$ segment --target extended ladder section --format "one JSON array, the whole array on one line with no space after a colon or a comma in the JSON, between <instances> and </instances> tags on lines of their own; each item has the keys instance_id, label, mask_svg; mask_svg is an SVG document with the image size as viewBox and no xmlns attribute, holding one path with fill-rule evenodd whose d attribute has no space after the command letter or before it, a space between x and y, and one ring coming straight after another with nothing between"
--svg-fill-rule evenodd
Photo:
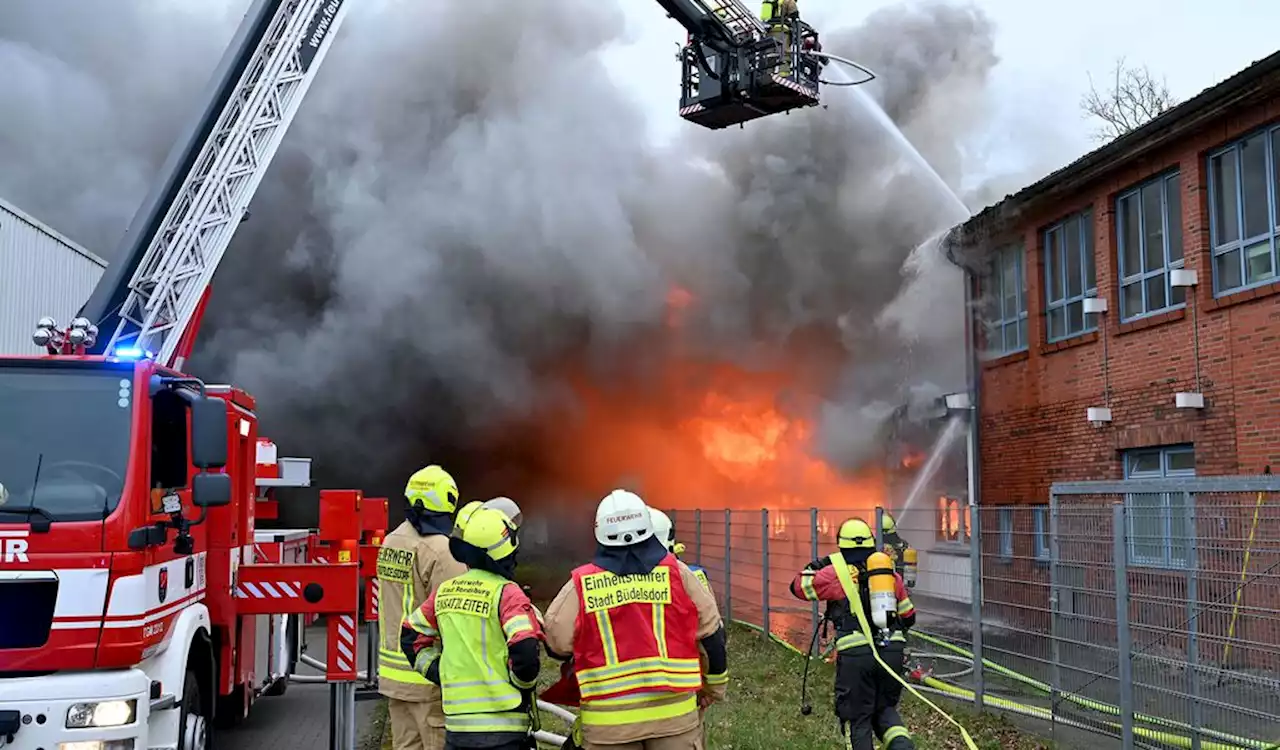
<instances>
[{"instance_id":1,"label":"extended ladder section","mask_svg":"<svg viewBox=\"0 0 1280 750\"><path fill-rule=\"evenodd\" d=\"M760 38L766 31L765 26L757 14L753 13L739 0L695 0L698 4L704 8L706 12L719 18L731 29L737 39L743 43Z\"/></svg>"},{"instance_id":2,"label":"extended ladder section","mask_svg":"<svg viewBox=\"0 0 1280 750\"><path fill-rule=\"evenodd\" d=\"M180 143L170 158L171 179L141 208L118 260L120 268L95 291L83 314L104 327L102 352L111 353L126 347L145 352L161 363L170 364L226 250L324 58L347 9L344 0L256 0L222 65L212 111L205 112L187 143Z\"/></svg>"}]
</instances>

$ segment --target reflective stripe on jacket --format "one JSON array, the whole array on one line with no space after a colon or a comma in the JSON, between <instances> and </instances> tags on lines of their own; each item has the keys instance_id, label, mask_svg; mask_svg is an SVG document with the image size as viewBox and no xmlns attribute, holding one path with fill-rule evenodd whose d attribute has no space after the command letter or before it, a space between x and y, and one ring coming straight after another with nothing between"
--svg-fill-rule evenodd
<instances>
[{"instance_id":1,"label":"reflective stripe on jacket","mask_svg":"<svg viewBox=\"0 0 1280 750\"><path fill-rule=\"evenodd\" d=\"M403 618L414 611L442 581L465 572L466 568L456 561L448 551L447 537L440 535L422 536L406 521L386 536L379 551L376 571L380 589L378 666L379 693L390 698L414 702L435 701L440 699L440 689L426 680L407 660L400 646L400 634Z\"/></svg>"},{"instance_id":2,"label":"reflective stripe on jacket","mask_svg":"<svg viewBox=\"0 0 1280 750\"><path fill-rule=\"evenodd\" d=\"M649 573L619 577L591 563L573 570L573 582L580 604L573 650L575 673L581 694L584 725L617 725L654 721L681 716L696 709L695 693L703 686L696 635L699 625L698 612L684 585L675 556L670 553Z\"/></svg>"},{"instance_id":3,"label":"reflective stripe on jacket","mask_svg":"<svg viewBox=\"0 0 1280 750\"><path fill-rule=\"evenodd\" d=\"M517 710L523 701L520 690L512 684L508 666L507 634L500 613L500 599L508 580L487 571L470 570L464 574L446 581L439 587L434 600L435 617L441 645L440 673L447 730L453 732L524 732L530 728L528 713ZM518 627L519 623L509 623L510 627Z\"/></svg>"}]
</instances>

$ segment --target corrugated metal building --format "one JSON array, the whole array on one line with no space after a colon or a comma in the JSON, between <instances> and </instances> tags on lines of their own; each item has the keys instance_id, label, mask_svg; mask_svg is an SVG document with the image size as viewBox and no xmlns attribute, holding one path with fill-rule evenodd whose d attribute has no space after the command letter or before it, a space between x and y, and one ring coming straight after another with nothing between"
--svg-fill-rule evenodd
<instances>
[{"instance_id":1,"label":"corrugated metal building","mask_svg":"<svg viewBox=\"0 0 1280 750\"><path fill-rule=\"evenodd\" d=\"M39 354L30 339L39 318L48 315L64 325L88 298L106 266L106 262L0 198L0 354Z\"/></svg>"}]
</instances>

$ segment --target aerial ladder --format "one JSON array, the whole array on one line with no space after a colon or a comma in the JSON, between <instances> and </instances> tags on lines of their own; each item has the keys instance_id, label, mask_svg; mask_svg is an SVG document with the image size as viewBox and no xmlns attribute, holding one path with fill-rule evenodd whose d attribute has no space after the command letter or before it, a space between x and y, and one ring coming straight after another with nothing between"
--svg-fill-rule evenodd
<instances>
[{"instance_id":1,"label":"aerial ladder","mask_svg":"<svg viewBox=\"0 0 1280 750\"><path fill-rule=\"evenodd\" d=\"M820 73L825 60L817 53L818 33L799 17L775 20L767 24L738 0L656 0L688 32L688 40L677 56L681 64L680 117L708 129L721 129L770 115L820 105Z\"/></svg>"}]
</instances>

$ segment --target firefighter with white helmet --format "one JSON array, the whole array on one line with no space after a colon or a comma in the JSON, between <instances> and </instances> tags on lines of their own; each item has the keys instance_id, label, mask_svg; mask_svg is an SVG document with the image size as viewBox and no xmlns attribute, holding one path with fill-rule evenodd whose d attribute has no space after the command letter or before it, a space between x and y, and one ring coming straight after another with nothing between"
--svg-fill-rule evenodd
<instances>
[{"instance_id":1,"label":"firefighter with white helmet","mask_svg":"<svg viewBox=\"0 0 1280 750\"><path fill-rule=\"evenodd\" d=\"M686 546L676 540L674 526L669 516L664 512L655 508L651 508L650 513L656 535L671 552L679 558L683 555ZM697 565L688 565L703 586L711 591L708 577L704 568Z\"/></svg>"},{"instance_id":2,"label":"firefighter with white helmet","mask_svg":"<svg viewBox=\"0 0 1280 750\"><path fill-rule=\"evenodd\" d=\"M697 750L702 747L699 708L723 699L728 679L724 629L714 599L685 564L679 561L655 534L649 509L638 495L621 489L612 492L599 503L595 519L596 552L591 562L577 568L546 612L546 637L549 652L572 657L574 677L580 698L581 743L587 750L622 745L650 750ZM699 644L707 651L708 665L705 675L699 661Z\"/></svg>"},{"instance_id":3,"label":"firefighter with white helmet","mask_svg":"<svg viewBox=\"0 0 1280 750\"><path fill-rule=\"evenodd\" d=\"M399 642L402 620L430 596L442 582L466 572L465 566L454 558L448 549L459 493L455 479L439 465L430 465L416 472L409 478L405 490L405 521L385 537L378 555L377 574L380 590L378 676L379 692L387 698L393 750L441 750L445 745L445 719L439 687L429 682L406 658Z\"/></svg>"},{"instance_id":4,"label":"firefighter with white helmet","mask_svg":"<svg viewBox=\"0 0 1280 750\"><path fill-rule=\"evenodd\" d=\"M837 669L835 685L835 709L843 730L848 729L852 750L874 750L877 736L886 750L914 750L914 745L897 709L903 686L897 678L886 672L880 661L900 675L903 668L906 631L915 623L915 612L904 583L887 555L876 550L876 539L869 524L853 517L842 524L837 537L838 551L808 564L791 582L792 595L810 601L828 601L826 617L834 623L837 636Z\"/></svg>"},{"instance_id":5,"label":"firefighter with white helmet","mask_svg":"<svg viewBox=\"0 0 1280 750\"><path fill-rule=\"evenodd\" d=\"M537 728L537 712L533 689L539 673L539 644L542 634L532 603L513 579L519 542L518 530L507 512L486 504L470 513L455 549L468 571L442 583L436 592L406 618L400 631L403 653L428 680L442 687L447 748L485 748L493 750L519 750L536 747L529 730Z\"/></svg>"}]
</instances>

